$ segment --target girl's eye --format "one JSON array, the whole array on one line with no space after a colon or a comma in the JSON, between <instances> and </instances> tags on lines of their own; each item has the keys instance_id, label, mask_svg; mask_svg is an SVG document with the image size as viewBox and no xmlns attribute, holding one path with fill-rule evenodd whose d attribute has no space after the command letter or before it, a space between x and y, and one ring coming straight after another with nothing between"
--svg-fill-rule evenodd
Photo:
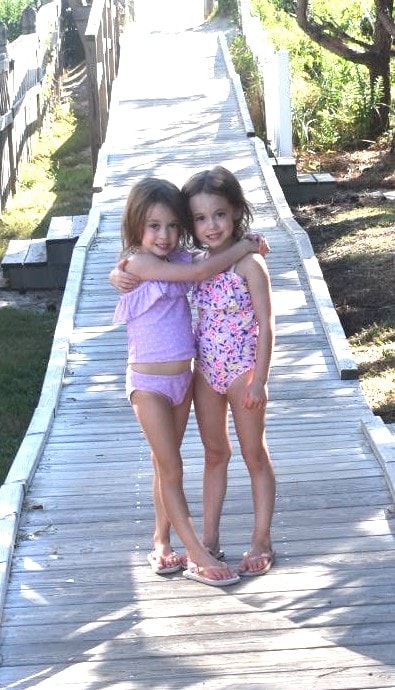
<instances>
[{"instance_id":1,"label":"girl's eye","mask_svg":"<svg viewBox=\"0 0 395 690\"><path fill-rule=\"evenodd\" d=\"M170 226L171 229L174 229L178 231L178 232L180 231L180 227L181 227L179 223L172 223Z\"/></svg>"}]
</instances>

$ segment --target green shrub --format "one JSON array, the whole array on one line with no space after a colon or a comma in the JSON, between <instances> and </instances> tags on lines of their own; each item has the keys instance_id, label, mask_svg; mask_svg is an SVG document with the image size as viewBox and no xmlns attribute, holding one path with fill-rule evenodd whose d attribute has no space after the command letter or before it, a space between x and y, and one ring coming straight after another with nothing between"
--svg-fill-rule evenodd
<instances>
[{"instance_id":1,"label":"green shrub","mask_svg":"<svg viewBox=\"0 0 395 690\"><path fill-rule=\"evenodd\" d=\"M218 0L217 10L217 14L233 18L236 18L238 14L238 9L237 0Z\"/></svg>"},{"instance_id":2,"label":"green shrub","mask_svg":"<svg viewBox=\"0 0 395 690\"><path fill-rule=\"evenodd\" d=\"M230 48L232 59L236 72L239 74L248 107L256 132L262 139L266 139L265 132L264 116L263 97L261 82L258 68L251 52L246 43L244 36L237 36L232 42Z\"/></svg>"},{"instance_id":3,"label":"green shrub","mask_svg":"<svg viewBox=\"0 0 395 690\"><path fill-rule=\"evenodd\" d=\"M39 0L0 0L0 22L4 24L7 29L7 39L10 43L19 36L21 32L20 24L23 11L28 7L32 7L37 10L42 4Z\"/></svg>"},{"instance_id":4,"label":"green shrub","mask_svg":"<svg viewBox=\"0 0 395 690\"><path fill-rule=\"evenodd\" d=\"M294 143L297 148L309 147L319 150L338 149L360 144L366 138L373 111L377 106L381 95L379 89L374 96L373 102L370 94L368 69L341 58L313 42L298 26L295 19L285 10L292 11L292 0L253 0L252 4L271 42L277 50L283 48L289 51L290 62L291 92ZM345 31L366 40L373 26L371 16L368 11L362 14L360 2L350 0L346 5L338 0L333 0L329 8L326 0L315 0L314 7L315 14L337 26L339 31Z\"/></svg>"}]
</instances>

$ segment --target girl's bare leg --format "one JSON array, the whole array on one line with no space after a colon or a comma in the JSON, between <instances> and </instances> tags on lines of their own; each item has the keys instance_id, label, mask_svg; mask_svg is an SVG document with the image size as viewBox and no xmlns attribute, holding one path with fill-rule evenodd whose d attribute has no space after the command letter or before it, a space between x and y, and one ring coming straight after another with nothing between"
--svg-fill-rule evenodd
<instances>
[{"instance_id":1,"label":"girl's bare leg","mask_svg":"<svg viewBox=\"0 0 395 690\"><path fill-rule=\"evenodd\" d=\"M239 377L233 382L228 391L229 400L242 453L250 475L254 513L254 526L249 554L254 557L266 553L271 553L272 548L270 532L275 502L275 478L265 435L265 411L254 409L247 409L242 406L243 390L250 374L246 373ZM254 561L253 568L259 570L265 566L257 560Z\"/></svg>"},{"instance_id":2,"label":"girl's bare leg","mask_svg":"<svg viewBox=\"0 0 395 690\"><path fill-rule=\"evenodd\" d=\"M200 372L196 370L194 376L194 406L201 436L205 451L205 460L203 482L203 543L213 553L218 553L220 549L220 520L227 487L227 473L229 460L231 456L231 447L227 427L227 410L228 406L227 397L218 393L211 388Z\"/></svg>"},{"instance_id":3,"label":"girl's bare leg","mask_svg":"<svg viewBox=\"0 0 395 690\"><path fill-rule=\"evenodd\" d=\"M153 484L153 499L155 514L155 530L153 540L155 550L158 555L164 557L169 565L175 564L179 558L173 551L171 545L171 523L167 516L161 497L159 482L159 472L156 458L152 452L151 457L154 469ZM192 384L182 403L173 408L174 414L175 430L176 438L178 442L178 449L180 449L188 420L192 397Z\"/></svg>"},{"instance_id":4,"label":"girl's bare leg","mask_svg":"<svg viewBox=\"0 0 395 690\"><path fill-rule=\"evenodd\" d=\"M159 395L145 391L136 391L133 395L133 406L139 422L155 457L159 481L159 490L165 512L168 518L187 550L190 559L201 568L215 567L215 571L211 571L210 578L221 580L229 577L234 573L226 566L222 568L220 563L211 556L198 537L187 504L183 488L183 469L179 446L179 441L173 408L164 396Z\"/></svg>"}]
</instances>

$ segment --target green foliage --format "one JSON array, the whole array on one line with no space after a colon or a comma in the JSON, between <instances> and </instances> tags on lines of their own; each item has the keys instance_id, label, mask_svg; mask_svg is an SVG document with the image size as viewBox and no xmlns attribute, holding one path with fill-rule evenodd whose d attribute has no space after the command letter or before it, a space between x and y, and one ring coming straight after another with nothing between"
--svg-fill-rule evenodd
<instances>
[{"instance_id":1,"label":"green foliage","mask_svg":"<svg viewBox=\"0 0 395 690\"><path fill-rule=\"evenodd\" d=\"M233 18L236 18L238 14L237 0L218 0L217 13L218 15L225 16Z\"/></svg>"},{"instance_id":2,"label":"green foliage","mask_svg":"<svg viewBox=\"0 0 395 690\"><path fill-rule=\"evenodd\" d=\"M7 30L7 39L10 43L20 35L20 22L23 11L28 7L33 7L37 10L41 5L40 0L0 0L0 22L6 26Z\"/></svg>"},{"instance_id":3,"label":"green foliage","mask_svg":"<svg viewBox=\"0 0 395 690\"><path fill-rule=\"evenodd\" d=\"M7 308L1 308L0 313L0 348L1 352L0 383L0 483L4 480L11 464L11 460L16 453L31 419L32 413L38 402L42 382L47 366L57 315L50 313Z\"/></svg>"},{"instance_id":4,"label":"green foliage","mask_svg":"<svg viewBox=\"0 0 395 690\"><path fill-rule=\"evenodd\" d=\"M0 218L0 259L3 255L11 238L42 237L46 235L51 215L75 215L87 213L91 204L92 174L88 120L82 117L76 118L67 105L62 107L54 103L53 108L40 132L35 135L32 142L32 159L20 166L17 194L7 202L7 206Z\"/></svg>"},{"instance_id":5,"label":"green foliage","mask_svg":"<svg viewBox=\"0 0 395 690\"><path fill-rule=\"evenodd\" d=\"M240 76L243 87L247 90L257 85L259 81L259 73L253 56L246 43L244 36L237 36L232 43L231 48L231 52L232 60L236 70Z\"/></svg>"},{"instance_id":6,"label":"green foliage","mask_svg":"<svg viewBox=\"0 0 395 690\"><path fill-rule=\"evenodd\" d=\"M253 55L247 45L244 36L237 36L233 41L230 48L233 63L241 81L249 110L257 134L263 139L265 139L265 131L263 107L263 95L259 71Z\"/></svg>"},{"instance_id":7,"label":"green foliage","mask_svg":"<svg viewBox=\"0 0 395 690\"><path fill-rule=\"evenodd\" d=\"M322 48L308 37L298 26L294 17L294 4L292 0L253 0L252 4L266 31L270 40L276 49L284 48L289 51L290 61L294 143L296 147L323 150L346 147L360 143L366 139L370 130L373 112L380 102L381 95L379 86L372 98L370 91L369 73L365 67L345 60ZM358 0L333 0L328 7L326 0L314 0L311 4L316 18L330 26L333 33L345 32L361 40L369 40L373 25L373 3L368 0L362 6Z\"/></svg>"}]
</instances>

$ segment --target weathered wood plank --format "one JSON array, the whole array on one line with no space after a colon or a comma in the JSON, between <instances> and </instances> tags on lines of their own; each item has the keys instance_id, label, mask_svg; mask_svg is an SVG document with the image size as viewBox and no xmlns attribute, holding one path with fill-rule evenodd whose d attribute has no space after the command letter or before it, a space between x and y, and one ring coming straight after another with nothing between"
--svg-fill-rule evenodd
<instances>
[{"instance_id":1,"label":"weathered wood plank","mask_svg":"<svg viewBox=\"0 0 395 690\"><path fill-rule=\"evenodd\" d=\"M395 687L394 505L383 470L361 425L373 419L357 381L341 381L320 310L313 297L300 235L281 220L284 209L271 170L263 174L257 148L246 138L237 107L237 99L214 34L203 30L165 38L155 34L126 41L110 117L101 192L94 197L96 232L81 243L72 278L77 289L62 327L62 339L67 334L66 362L56 394L56 411L24 504L5 601L0 640L2 657L1 680L4 687L71 690L93 687L118 690L254 688L320 690L363 690ZM154 528L149 450L124 394L125 329L111 323L117 296L107 277L119 254L121 212L131 183L149 173L181 183L194 171L220 163L236 172L256 210L255 227L266 233L272 248L268 261L273 286L277 338L270 383L268 437L277 479L277 497L272 536L278 556L275 568L263 578L247 578L233 588L213 589L186 580L180 573L168 577L154 576L146 561ZM230 563L236 567L249 542L253 521L250 482L231 424L230 435L234 448L221 527L221 542ZM201 530L203 453L193 409L182 448L185 464L185 486L195 524ZM170 84L168 76L177 74L181 78ZM160 53L159 62L144 58ZM141 70L130 69L137 57ZM182 549L174 534L173 546Z\"/></svg>"}]
</instances>

